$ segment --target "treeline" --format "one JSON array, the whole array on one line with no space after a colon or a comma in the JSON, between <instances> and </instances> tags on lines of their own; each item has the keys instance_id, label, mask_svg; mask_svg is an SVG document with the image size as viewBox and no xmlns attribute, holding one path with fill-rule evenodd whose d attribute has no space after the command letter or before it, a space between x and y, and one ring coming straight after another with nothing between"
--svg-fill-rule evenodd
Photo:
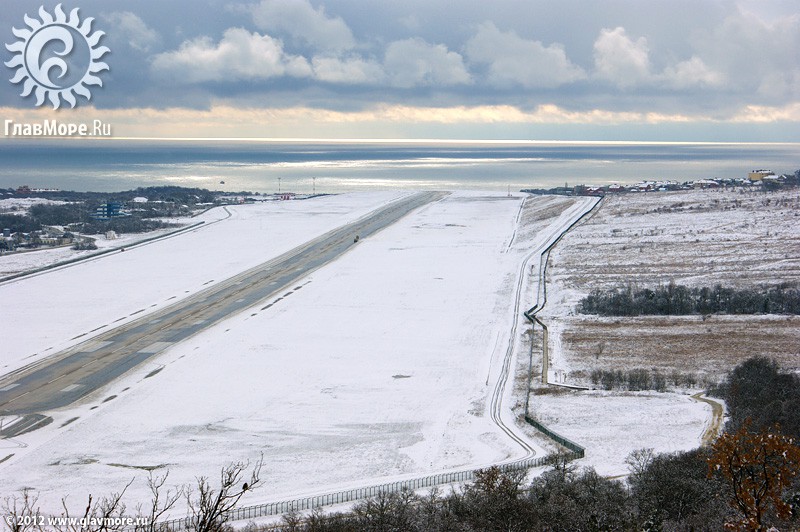
<instances>
[{"instance_id":1,"label":"treeline","mask_svg":"<svg viewBox=\"0 0 800 532\"><path fill-rule=\"evenodd\" d=\"M101 220L93 220L86 222L82 225L81 232L88 234L100 234L112 230L118 233L141 233L169 227L178 227L178 224L171 224L159 220L145 219L135 216L127 216L114 218L105 221Z\"/></svg>"},{"instance_id":2,"label":"treeline","mask_svg":"<svg viewBox=\"0 0 800 532\"><path fill-rule=\"evenodd\" d=\"M693 388L699 383L695 373L683 373L676 371L666 374L658 370L652 370L644 368L634 368L629 370L614 370L598 369L592 370L589 376L593 385L601 387L606 390L626 390L631 391L654 390L660 392L665 392L671 387Z\"/></svg>"},{"instance_id":3,"label":"treeline","mask_svg":"<svg viewBox=\"0 0 800 532\"><path fill-rule=\"evenodd\" d=\"M28 216L24 216L12 214L0 214L0 230L9 229L13 233L22 232L27 233L41 229L41 223Z\"/></svg>"},{"instance_id":4,"label":"treeline","mask_svg":"<svg viewBox=\"0 0 800 532\"><path fill-rule=\"evenodd\" d=\"M798 505L793 502L800 491L796 485L781 493L790 508L789 514L781 518L772 506L762 509L760 517L753 521L741 515L731 502L730 487L722 475L710 472L709 464L715 459L715 450L703 448L681 453L655 455L649 449L631 453L628 460L630 471L627 482L602 477L589 467L580 471L568 465L556 465L524 487L519 475L499 472L494 468L479 473L478 480L458 491L421 496L410 493L384 494L357 504L351 511L335 513L316 511L309 516L287 515L279 527L261 527L252 524L242 530L248 532L351 532L374 531L433 532L531 532L614 531L639 532L749 530L767 530L770 525L782 530L798 530Z\"/></svg>"},{"instance_id":5,"label":"treeline","mask_svg":"<svg viewBox=\"0 0 800 532\"><path fill-rule=\"evenodd\" d=\"M797 374L782 372L775 361L762 357L754 357L739 365L715 388L710 390L710 394L724 399L729 416L726 427L729 432L737 431L749 421L754 431L779 425L784 433L800 439L800 378Z\"/></svg>"},{"instance_id":6,"label":"treeline","mask_svg":"<svg viewBox=\"0 0 800 532\"><path fill-rule=\"evenodd\" d=\"M0 229L9 228L12 233L21 232L26 233L39 230L44 226L64 226L74 224L80 224L80 231L89 234L99 234L111 230L121 233L137 233L146 232L175 225L156 220L145 218L140 215L122 216L106 220L96 220L91 217L95 210L96 206L82 203L71 203L62 205L38 204L31 206L27 215L0 215Z\"/></svg>"},{"instance_id":7,"label":"treeline","mask_svg":"<svg viewBox=\"0 0 800 532\"><path fill-rule=\"evenodd\" d=\"M595 290L579 302L578 308L580 313L607 316L676 315L741 314L800 314L800 292L796 285L785 284L755 288L738 289L722 287L719 283L713 287L691 288L670 283L656 288L635 290L631 286L606 290Z\"/></svg>"},{"instance_id":8,"label":"treeline","mask_svg":"<svg viewBox=\"0 0 800 532\"><path fill-rule=\"evenodd\" d=\"M151 201L162 201L189 204L213 202L215 197L223 193L195 187L167 186L154 186L152 187L141 187L134 189L112 193L104 192L60 191L48 191L36 192L34 196L55 200L70 202L87 202L102 203L108 201L118 201L123 202L130 201L135 197L146 197ZM251 192L239 192L230 194L251 195ZM30 196L30 193L23 196Z\"/></svg>"},{"instance_id":9,"label":"treeline","mask_svg":"<svg viewBox=\"0 0 800 532\"><path fill-rule=\"evenodd\" d=\"M197 204L213 203L220 193L198 188L190 188L174 186L160 186L158 187L142 187L132 190L109 194L108 193L64 191L35 193L37 197L67 202L63 204L33 204L26 214L0 214L0 230L8 228L13 233L28 233L40 230L45 226L64 226L72 224L83 224L81 232L94 234L112 230L122 233L137 233L150 231L169 226L164 223L149 219L187 215ZM107 202L116 202L126 204L133 209L130 216L120 217L106 221L97 220L92 217L98 207ZM148 203L131 203L135 197L144 197L148 199Z\"/></svg>"}]
</instances>

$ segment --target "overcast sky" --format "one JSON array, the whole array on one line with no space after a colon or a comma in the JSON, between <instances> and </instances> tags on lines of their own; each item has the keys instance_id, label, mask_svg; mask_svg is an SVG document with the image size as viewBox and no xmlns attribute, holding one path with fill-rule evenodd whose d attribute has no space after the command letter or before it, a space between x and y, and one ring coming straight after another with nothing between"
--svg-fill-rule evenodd
<instances>
[{"instance_id":1,"label":"overcast sky","mask_svg":"<svg viewBox=\"0 0 800 532\"><path fill-rule=\"evenodd\" d=\"M63 121L99 118L111 123L117 136L171 136L359 138L381 137L422 138L624 140L798 141L800 133L800 4L796 1L631 0L487 1L227 0L82 0L62 3L65 13L80 7L79 18L96 17L92 29L106 32L98 44L112 50L102 58L111 69L98 75L105 86L93 88L91 103L81 96L75 109L36 108L34 96L20 97L23 85L10 82L17 69L5 67L0 99L3 116L17 121L56 118ZM5 1L0 18L0 32L8 45L18 41L11 28L25 29L24 15L40 20L40 4L51 14L58 2ZM3 49L3 62L12 60L14 53Z\"/></svg>"}]
</instances>

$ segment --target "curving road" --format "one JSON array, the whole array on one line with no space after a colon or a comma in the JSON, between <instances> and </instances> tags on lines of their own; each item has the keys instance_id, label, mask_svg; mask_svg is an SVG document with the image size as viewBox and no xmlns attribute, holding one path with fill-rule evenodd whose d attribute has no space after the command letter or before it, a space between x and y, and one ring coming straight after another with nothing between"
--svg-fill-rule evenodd
<instances>
[{"instance_id":1,"label":"curving road","mask_svg":"<svg viewBox=\"0 0 800 532\"><path fill-rule=\"evenodd\" d=\"M331 231L268 262L213 286L171 306L102 334L47 359L0 377L0 416L23 415L19 421L0 430L0 437L12 437L45 426L51 419L41 413L70 404L116 379L128 371L172 346L225 319L252 306L277 293L285 292L284 298L303 286L294 286L302 278L340 256L356 244L357 237L363 238L382 230L415 209L444 197L445 193L423 192L398 200L340 228Z\"/></svg>"},{"instance_id":2,"label":"curving road","mask_svg":"<svg viewBox=\"0 0 800 532\"><path fill-rule=\"evenodd\" d=\"M514 354L518 333L518 325L522 318L522 301L524 285L528 279L526 273L530 267L530 262L535 259L540 261L539 267L541 268L542 253L560 239L570 228L596 205L596 200L592 198L580 198L574 205L568 208L560 226L553 228L553 232L547 235L533 251L527 254L520 267L516 286L513 318L509 340L498 379L492 392L489 408L490 417L501 430L522 449L524 454L520 457L502 463L507 464L521 464L527 461L537 453L526 437L515 425L512 419L504 419L504 414L508 415L510 410L503 407L506 391L506 387L510 380L511 365L514 358ZM533 278L537 284L537 307L539 298L538 294L543 290L543 277Z\"/></svg>"}]
</instances>

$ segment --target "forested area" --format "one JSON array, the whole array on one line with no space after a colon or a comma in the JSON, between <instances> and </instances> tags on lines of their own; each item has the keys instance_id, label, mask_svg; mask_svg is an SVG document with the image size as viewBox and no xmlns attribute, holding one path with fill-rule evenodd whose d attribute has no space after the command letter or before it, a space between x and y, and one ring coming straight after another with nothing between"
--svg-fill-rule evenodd
<instances>
[{"instance_id":1,"label":"forested area","mask_svg":"<svg viewBox=\"0 0 800 532\"><path fill-rule=\"evenodd\" d=\"M595 314L603 316L678 315L741 314L800 314L800 291L794 284L784 284L754 288L737 289L724 287L718 284L712 287L689 287L672 283L651 289L647 288L634 290L631 286L606 290L594 290L579 303L579 312L586 314Z\"/></svg>"}]
</instances>

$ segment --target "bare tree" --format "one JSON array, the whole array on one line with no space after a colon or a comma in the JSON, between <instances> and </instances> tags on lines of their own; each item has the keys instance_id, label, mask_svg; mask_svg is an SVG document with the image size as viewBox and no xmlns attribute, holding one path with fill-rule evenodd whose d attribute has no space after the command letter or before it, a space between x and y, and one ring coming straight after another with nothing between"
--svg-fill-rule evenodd
<instances>
[{"instance_id":1,"label":"bare tree","mask_svg":"<svg viewBox=\"0 0 800 532\"><path fill-rule=\"evenodd\" d=\"M41 531L45 523L42 522L42 516L37 505L38 501L38 495L34 495L30 489L24 489L21 497L13 496L5 498L2 505L3 521L11 532L28 532Z\"/></svg>"},{"instance_id":2,"label":"bare tree","mask_svg":"<svg viewBox=\"0 0 800 532\"><path fill-rule=\"evenodd\" d=\"M133 478L122 491L103 498L98 501L94 502L91 493L88 497L87 505L81 517L77 518L71 515L67 506L66 498L61 499L63 511L61 516L53 519L48 525L53 529L59 532L120 532L126 528L127 522L124 515L126 507L121 499L134 480Z\"/></svg>"},{"instance_id":3,"label":"bare tree","mask_svg":"<svg viewBox=\"0 0 800 532\"><path fill-rule=\"evenodd\" d=\"M636 477L641 476L653 462L655 455L653 448L642 448L631 452L626 458L625 461L631 474Z\"/></svg>"},{"instance_id":4,"label":"bare tree","mask_svg":"<svg viewBox=\"0 0 800 532\"><path fill-rule=\"evenodd\" d=\"M190 490L186 492L186 496L194 529L198 532L218 532L230 519L230 513L245 493L257 487L261 484L260 474L263 463L263 454L251 471L249 480L243 482L245 471L250 468L250 463L236 462L222 468L220 476L220 485L217 490L213 489L206 477L198 477L197 495L195 498Z\"/></svg>"},{"instance_id":5,"label":"bare tree","mask_svg":"<svg viewBox=\"0 0 800 532\"><path fill-rule=\"evenodd\" d=\"M177 487L173 490L168 489L164 494L162 491L169 475L169 470L162 476L155 476L151 470L148 479L148 484L151 494L151 504L150 509L145 516L140 505L138 508L138 517L134 532L156 532L164 529L163 524L160 524L161 518L171 510L174 506L184 495L184 487Z\"/></svg>"}]
</instances>

